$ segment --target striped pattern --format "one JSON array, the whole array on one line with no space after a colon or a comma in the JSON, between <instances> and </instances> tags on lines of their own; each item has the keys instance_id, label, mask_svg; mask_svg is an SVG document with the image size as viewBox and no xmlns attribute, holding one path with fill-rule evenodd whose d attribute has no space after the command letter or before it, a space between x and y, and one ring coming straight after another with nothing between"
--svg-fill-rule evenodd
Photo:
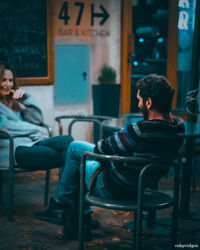
<instances>
[{"instance_id":1,"label":"striped pattern","mask_svg":"<svg viewBox=\"0 0 200 250\"><path fill-rule=\"evenodd\" d=\"M174 120L170 123L166 121L160 120L154 120L146 121L142 120L134 124L129 125L120 131L115 133L111 136L105 139L101 139L96 145L94 151L95 153L113 155L129 156L140 155L165 154L176 154L179 150L182 144L182 137L175 136L181 134L183 135L185 130L183 123L178 123L178 121ZM123 167L123 164L117 163L118 165L112 163L110 167L106 167L104 173L104 183L107 188L113 193L123 197L127 193L136 189L137 184L138 170L139 168L129 170ZM135 181L133 184L133 179Z\"/></svg>"},{"instance_id":2,"label":"striped pattern","mask_svg":"<svg viewBox=\"0 0 200 250\"><path fill-rule=\"evenodd\" d=\"M166 153L166 149L168 153L176 153L180 146L181 142L176 140L178 139L176 137L174 140L173 136L184 133L184 127L183 123L179 123L175 120L171 123L165 121L159 120L152 120L148 121L140 121L136 124L132 124L123 129L104 140L102 139L97 143L95 149L94 148L95 153L104 154L115 155L113 154L120 155L128 155L130 156L139 153Z\"/></svg>"}]
</instances>

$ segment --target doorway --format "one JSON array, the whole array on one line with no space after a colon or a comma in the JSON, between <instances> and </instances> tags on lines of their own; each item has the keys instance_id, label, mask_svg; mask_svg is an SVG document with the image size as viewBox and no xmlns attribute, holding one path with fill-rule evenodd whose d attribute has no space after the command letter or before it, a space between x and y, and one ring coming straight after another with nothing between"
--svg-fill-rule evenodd
<instances>
[{"instance_id":1,"label":"doorway","mask_svg":"<svg viewBox=\"0 0 200 250\"><path fill-rule=\"evenodd\" d=\"M122 59L121 100L121 113L124 114L132 112L138 112L136 94L136 82L142 77L152 73L166 75L172 86L175 91L172 107L176 107L178 85L177 70L178 36L177 28L178 20L178 0L122 0Z\"/></svg>"}]
</instances>

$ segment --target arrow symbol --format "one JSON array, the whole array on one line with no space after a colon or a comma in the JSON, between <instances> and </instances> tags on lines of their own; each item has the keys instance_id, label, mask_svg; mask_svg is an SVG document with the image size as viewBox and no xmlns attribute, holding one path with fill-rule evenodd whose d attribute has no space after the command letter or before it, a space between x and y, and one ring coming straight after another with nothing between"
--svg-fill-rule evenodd
<instances>
[{"instance_id":1,"label":"arrow symbol","mask_svg":"<svg viewBox=\"0 0 200 250\"><path fill-rule=\"evenodd\" d=\"M102 13L95 13L94 10L94 4L91 4L91 24L93 27L94 23L94 18L102 18L101 23L100 21L100 25L103 25L109 17L110 16L109 14L103 6L104 5L100 5L100 9L102 10Z\"/></svg>"}]
</instances>

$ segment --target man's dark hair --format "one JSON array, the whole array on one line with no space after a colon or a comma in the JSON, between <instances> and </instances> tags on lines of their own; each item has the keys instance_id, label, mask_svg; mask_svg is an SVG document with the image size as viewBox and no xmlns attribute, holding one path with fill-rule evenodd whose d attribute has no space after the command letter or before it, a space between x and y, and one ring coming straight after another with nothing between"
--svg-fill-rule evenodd
<instances>
[{"instance_id":1,"label":"man's dark hair","mask_svg":"<svg viewBox=\"0 0 200 250\"><path fill-rule=\"evenodd\" d=\"M146 77L142 78L138 81L136 86L139 91L140 89L140 95L143 99L143 101L144 105L147 99L149 96L152 100L152 107L159 112L163 114L167 114L170 112L171 108L174 91L171 87L171 85L165 76L160 76L156 74L151 74Z\"/></svg>"}]
</instances>

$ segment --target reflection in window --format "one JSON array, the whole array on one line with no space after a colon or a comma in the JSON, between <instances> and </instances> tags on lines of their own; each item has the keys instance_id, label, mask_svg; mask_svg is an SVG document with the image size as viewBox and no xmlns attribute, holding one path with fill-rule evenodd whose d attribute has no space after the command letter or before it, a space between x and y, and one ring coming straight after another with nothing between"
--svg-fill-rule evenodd
<instances>
[{"instance_id":1,"label":"reflection in window","mask_svg":"<svg viewBox=\"0 0 200 250\"><path fill-rule=\"evenodd\" d=\"M168 38L167 40L168 32L168 0L164 0L160 1L132 1L136 3L133 6L133 31L135 39L135 49L134 54L132 60L132 75L136 77L139 75L146 75L150 73L155 73L159 74L166 75L166 66L167 52Z\"/></svg>"},{"instance_id":2,"label":"reflection in window","mask_svg":"<svg viewBox=\"0 0 200 250\"><path fill-rule=\"evenodd\" d=\"M149 0L143 1L137 0L133 0L133 32L135 40L134 41L134 53L132 57L132 95L131 112L137 112L138 110L137 105L135 84L138 79L149 74L154 73L166 75L167 61L168 39L168 18L169 0Z\"/></svg>"},{"instance_id":3,"label":"reflection in window","mask_svg":"<svg viewBox=\"0 0 200 250\"><path fill-rule=\"evenodd\" d=\"M186 0L188 1L179 0L178 7L179 5L178 28L178 85L179 83L178 91L177 108L184 109L186 108L186 96L188 92L190 87L191 71L192 47L193 41L194 23L195 19L195 1L193 0Z\"/></svg>"}]
</instances>

